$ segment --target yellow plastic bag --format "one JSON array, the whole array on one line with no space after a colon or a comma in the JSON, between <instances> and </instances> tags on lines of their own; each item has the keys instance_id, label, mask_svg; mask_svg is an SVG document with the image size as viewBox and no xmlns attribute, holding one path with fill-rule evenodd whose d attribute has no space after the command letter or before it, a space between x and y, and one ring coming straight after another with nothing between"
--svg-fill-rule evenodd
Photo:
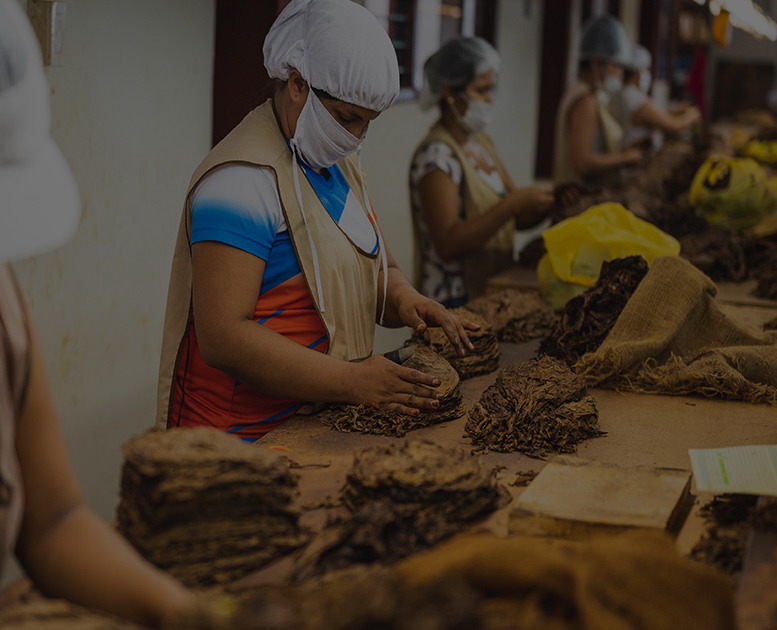
<instances>
[{"instance_id":1,"label":"yellow plastic bag","mask_svg":"<svg viewBox=\"0 0 777 630\"><path fill-rule=\"evenodd\" d=\"M547 252L539 262L537 270L540 289L544 299L557 311L562 310L567 301L595 284L603 262L632 255L640 255L650 264L659 256L678 255L680 251L679 242L653 225L635 216L619 203L604 203L590 208L581 214L558 223L543 233L543 238Z\"/></svg>"}]
</instances>

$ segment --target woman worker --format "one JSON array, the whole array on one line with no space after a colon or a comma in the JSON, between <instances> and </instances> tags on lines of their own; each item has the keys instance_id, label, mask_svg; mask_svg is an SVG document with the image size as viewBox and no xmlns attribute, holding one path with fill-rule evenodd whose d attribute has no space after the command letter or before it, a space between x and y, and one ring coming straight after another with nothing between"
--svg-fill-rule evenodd
<instances>
[{"instance_id":1,"label":"woman worker","mask_svg":"<svg viewBox=\"0 0 777 630\"><path fill-rule=\"evenodd\" d=\"M581 40L578 82L565 93L557 114L554 160L554 179L555 183L576 182L596 187L619 184L621 167L639 162L642 156L642 149L632 146L622 148L623 130L607 109L609 98L623 88L623 70L632 58L632 45L621 23L610 15L595 17L586 25Z\"/></svg>"},{"instance_id":2,"label":"woman worker","mask_svg":"<svg viewBox=\"0 0 777 630\"><path fill-rule=\"evenodd\" d=\"M490 138L483 131L492 118L499 61L498 52L484 39L460 37L449 41L427 60L424 67L425 86L421 96L421 108L426 109L439 105L441 117L415 150L410 171L411 200L416 241L416 285L423 294L451 307L461 306L468 300L482 294L488 278L512 262L514 229L528 228L542 221L553 201L551 190L535 187L517 188L507 172Z\"/></svg>"},{"instance_id":3,"label":"woman worker","mask_svg":"<svg viewBox=\"0 0 777 630\"><path fill-rule=\"evenodd\" d=\"M435 378L372 355L375 322L422 331L428 326L441 326L461 353L470 345L463 324L439 304L416 293L396 266L383 241L356 154L371 122L397 98L399 87L397 59L387 34L371 13L351 0L292 0L273 25L264 43L264 62L270 76L277 80L273 98L254 110L215 147L195 171L187 196L173 263L161 360L157 427L211 425L250 441L261 437L293 414L308 410L311 402L349 402L392 408L411 415L438 407Z\"/></svg>"},{"instance_id":4,"label":"woman worker","mask_svg":"<svg viewBox=\"0 0 777 630\"><path fill-rule=\"evenodd\" d=\"M45 372L41 350L30 314L9 263L57 248L71 237L79 222L80 205L76 185L65 162L49 134L50 119L47 84L35 35L16 0L0 0L0 407L0 574L13 551L27 574L44 594L117 615L151 627L163 626L195 610L195 597L176 581L147 563L112 529L86 506L69 462Z\"/></svg>"},{"instance_id":5,"label":"woman worker","mask_svg":"<svg viewBox=\"0 0 777 630\"><path fill-rule=\"evenodd\" d=\"M650 72L652 61L651 53L644 46L636 46L631 62L625 66L624 83L623 89L612 97L609 104L609 110L623 130L622 146L626 148L640 144L646 149L652 146L652 131L658 129L671 134L680 134L700 120L700 111L695 107L688 107L676 116L657 107L650 98L649 93L652 78Z\"/></svg>"}]
</instances>

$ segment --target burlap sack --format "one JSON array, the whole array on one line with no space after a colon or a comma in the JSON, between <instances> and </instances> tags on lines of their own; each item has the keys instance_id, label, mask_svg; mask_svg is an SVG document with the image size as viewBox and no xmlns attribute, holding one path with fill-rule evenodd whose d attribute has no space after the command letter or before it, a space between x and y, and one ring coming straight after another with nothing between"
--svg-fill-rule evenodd
<instances>
[{"instance_id":1,"label":"burlap sack","mask_svg":"<svg viewBox=\"0 0 777 630\"><path fill-rule=\"evenodd\" d=\"M490 535L463 536L402 562L397 568L411 586L422 586L446 577L463 577L484 600L481 610L490 610L506 623L503 627L526 627L559 630L678 630L725 630L734 628L733 603L733 582L715 569L692 561L678 554L669 535L650 532L632 532L620 536L599 538L586 542L556 541L527 537L498 538Z\"/></svg>"},{"instance_id":2,"label":"burlap sack","mask_svg":"<svg viewBox=\"0 0 777 630\"><path fill-rule=\"evenodd\" d=\"M688 262L678 257L663 257L656 260L598 350L583 356L574 368L592 385L639 392L682 395L688 394L777 405L777 332L761 332L733 321L722 313L714 298L717 289L710 279Z\"/></svg>"}]
</instances>

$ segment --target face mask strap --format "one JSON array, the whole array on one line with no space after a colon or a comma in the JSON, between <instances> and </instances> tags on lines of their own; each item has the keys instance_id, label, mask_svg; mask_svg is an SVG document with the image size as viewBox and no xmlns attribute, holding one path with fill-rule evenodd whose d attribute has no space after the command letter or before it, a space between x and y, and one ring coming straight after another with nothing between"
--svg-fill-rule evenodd
<instances>
[{"instance_id":1,"label":"face mask strap","mask_svg":"<svg viewBox=\"0 0 777 630\"><path fill-rule=\"evenodd\" d=\"M383 297L379 324L383 326L387 300L388 278L388 264L386 250L380 228L374 210L367 194L361 155L361 145L357 150L357 158L363 197L367 213L371 218L377 235L381 258L381 264L383 271Z\"/></svg>"},{"instance_id":2,"label":"face mask strap","mask_svg":"<svg viewBox=\"0 0 777 630\"><path fill-rule=\"evenodd\" d=\"M293 178L297 200L306 230L308 240L312 255L318 302L318 307L320 312L325 312L325 305L321 279L319 259L313 238L306 219L299 178L299 170L301 168L297 162L297 143L294 137L290 141L292 152L292 164Z\"/></svg>"}]
</instances>

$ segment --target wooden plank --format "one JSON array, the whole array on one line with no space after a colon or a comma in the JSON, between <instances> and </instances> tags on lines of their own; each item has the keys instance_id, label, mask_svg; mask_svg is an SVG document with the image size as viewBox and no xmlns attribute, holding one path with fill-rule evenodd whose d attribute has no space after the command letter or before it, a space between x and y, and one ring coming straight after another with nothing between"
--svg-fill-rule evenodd
<instances>
[{"instance_id":1,"label":"wooden plank","mask_svg":"<svg viewBox=\"0 0 777 630\"><path fill-rule=\"evenodd\" d=\"M640 466L629 466L601 463L570 456L559 456L547 465L516 502L511 514L509 523L510 533L580 539L586 539L596 533L620 531L633 528L663 530L677 534L693 502L690 495L691 474L689 470Z\"/></svg>"}]
</instances>

